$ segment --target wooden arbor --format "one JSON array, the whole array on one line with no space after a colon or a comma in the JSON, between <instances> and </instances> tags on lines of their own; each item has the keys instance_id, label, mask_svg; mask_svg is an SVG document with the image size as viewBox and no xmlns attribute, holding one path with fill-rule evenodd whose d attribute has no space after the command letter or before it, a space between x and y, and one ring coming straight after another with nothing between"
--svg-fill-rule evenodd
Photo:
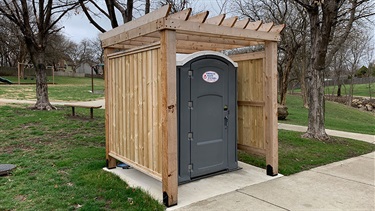
<instances>
[{"instance_id":1,"label":"wooden arbor","mask_svg":"<svg viewBox=\"0 0 375 211\"><path fill-rule=\"evenodd\" d=\"M238 148L256 154L265 155L267 164L267 175L274 175L278 173L277 100L277 42L280 38L279 34L285 25L275 25L271 23L251 22L247 19L238 21L236 17L225 19L225 15L221 15L207 19L208 11L191 16L191 8L174 14L169 14L171 6L165 6L140 18L125 24L101 35L102 44L105 50L106 94L106 152L107 164L110 169L116 166L116 160L128 163L137 169L157 179L162 181L163 195L163 201L166 206L177 205L178 179L177 143L176 76L176 53L191 53L203 50L221 51L257 45L264 45L264 51L255 53L240 54L231 56L238 64Z\"/></svg>"}]
</instances>

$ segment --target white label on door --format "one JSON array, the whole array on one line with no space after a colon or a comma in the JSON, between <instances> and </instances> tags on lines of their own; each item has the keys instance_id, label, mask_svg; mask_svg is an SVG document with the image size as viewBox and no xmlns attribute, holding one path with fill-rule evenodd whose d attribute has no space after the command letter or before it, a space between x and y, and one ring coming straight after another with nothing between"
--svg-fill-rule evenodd
<instances>
[{"instance_id":1,"label":"white label on door","mask_svg":"<svg viewBox=\"0 0 375 211\"><path fill-rule=\"evenodd\" d=\"M202 79L205 81L209 83L214 83L219 80L219 76L216 72L212 71L206 71L204 74L203 72Z\"/></svg>"}]
</instances>

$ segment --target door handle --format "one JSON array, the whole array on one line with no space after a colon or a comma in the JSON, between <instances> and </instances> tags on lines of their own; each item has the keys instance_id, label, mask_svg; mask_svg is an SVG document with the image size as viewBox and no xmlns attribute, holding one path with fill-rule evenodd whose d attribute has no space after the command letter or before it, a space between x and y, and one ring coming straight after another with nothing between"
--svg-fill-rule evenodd
<instances>
[{"instance_id":1,"label":"door handle","mask_svg":"<svg viewBox=\"0 0 375 211\"><path fill-rule=\"evenodd\" d=\"M227 128L229 123L229 119L227 114L224 118L224 124L226 130Z\"/></svg>"}]
</instances>

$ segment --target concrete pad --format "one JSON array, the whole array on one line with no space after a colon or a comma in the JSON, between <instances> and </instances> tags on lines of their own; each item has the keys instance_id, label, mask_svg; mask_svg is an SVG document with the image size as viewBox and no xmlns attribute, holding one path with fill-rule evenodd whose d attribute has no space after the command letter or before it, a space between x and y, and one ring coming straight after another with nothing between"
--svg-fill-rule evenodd
<instances>
[{"instance_id":1,"label":"concrete pad","mask_svg":"<svg viewBox=\"0 0 375 211\"><path fill-rule=\"evenodd\" d=\"M188 205L194 203L236 190L247 186L256 184L282 177L282 175L280 175L273 177L266 175L266 170L243 163L239 161L239 166L243 169L207 178L185 184L179 186L178 195L178 205L169 208L166 210L175 210ZM161 182L146 175L141 172L134 169L124 169L120 168L110 169L104 168L104 170L116 174L123 180L127 182L130 187L138 187L149 193L154 198L162 202L162 186Z\"/></svg>"},{"instance_id":2,"label":"concrete pad","mask_svg":"<svg viewBox=\"0 0 375 211\"><path fill-rule=\"evenodd\" d=\"M225 194L195 203L191 205L183 207L177 210L186 211L229 211L240 210L242 211L259 210L275 211L286 210L274 205L247 195L236 191L235 191Z\"/></svg>"},{"instance_id":3,"label":"concrete pad","mask_svg":"<svg viewBox=\"0 0 375 211\"><path fill-rule=\"evenodd\" d=\"M247 187L238 191L248 195L289 210L374 210L375 208L374 200L375 194L375 190L374 186L346 179L311 171L307 171L290 176Z\"/></svg>"},{"instance_id":4,"label":"concrete pad","mask_svg":"<svg viewBox=\"0 0 375 211\"><path fill-rule=\"evenodd\" d=\"M112 173L118 176L124 181L131 187L138 188L138 187L152 196L152 197L160 202L162 202L162 185L160 181L153 178L135 169L131 168L127 169L124 169L117 167L113 169L103 168L104 170Z\"/></svg>"},{"instance_id":5,"label":"concrete pad","mask_svg":"<svg viewBox=\"0 0 375 211\"><path fill-rule=\"evenodd\" d=\"M210 198L221 194L228 193L247 186L260 183L281 177L283 175L280 175L273 177L266 175L266 170L246 164L242 162L239 162L239 166L243 169L203 179L182 185L179 186L179 192L178 205L167 209L168 210L172 210L180 208L190 204Z\"/></svg>"},{"instance_id":6,"label":"concrete pad","mask_svg":"<svg viewBox=\"0 0 375 211\"><path fill-rule=\"evenodd\" d=\"M359 182L370 185L375 186L375 159L374 161L375 151L364 156L357 157L338 162L319 167L313 169L310 171L318 172L324 174ZM373 156L372 157L367 156Z\"/></svg>"}]
</instances>

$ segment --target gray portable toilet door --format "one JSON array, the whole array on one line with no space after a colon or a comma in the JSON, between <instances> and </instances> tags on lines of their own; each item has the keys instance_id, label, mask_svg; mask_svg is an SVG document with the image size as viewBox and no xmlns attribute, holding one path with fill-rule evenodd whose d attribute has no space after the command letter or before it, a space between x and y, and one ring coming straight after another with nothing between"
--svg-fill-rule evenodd
<instances>
[{"instance_id":1,"label":"gray portable toilet door","mask_svg":"<svg viewBox=\"0 0 375 211\"><path fill-rule=\"evenodd\" d=\"M230 68L235 69L219 59L213 58L205 58L190 62L188 67L185 66L180 73L180 103L183 103L180 107L180 154L179 158L180 170L180 182L228 169L228 126L229 106L233 107L233 103L229 104L229 74ZM186 173L190 173L190 178L186 178L185 170L187 164L189 170ZM233 96L237 95L234 91ZM186 139L181 137L187 137L187 142Z\"/></svg>"}]
</instances>

